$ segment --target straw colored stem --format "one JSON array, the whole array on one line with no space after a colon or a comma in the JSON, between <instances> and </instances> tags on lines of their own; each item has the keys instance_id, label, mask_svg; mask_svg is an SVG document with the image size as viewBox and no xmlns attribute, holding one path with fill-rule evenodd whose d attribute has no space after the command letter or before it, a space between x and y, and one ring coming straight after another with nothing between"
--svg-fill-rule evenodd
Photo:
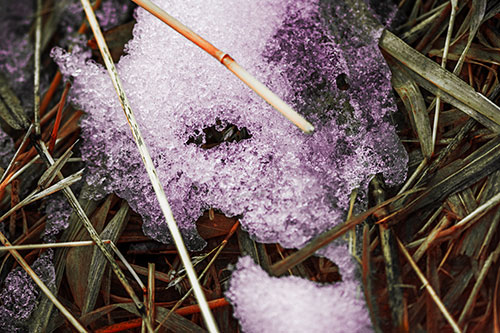
<instances>
[{"instance_id":1,"label":"straw colored stem","mask_svg":"<svg viewBox=\"0 0 500 333\"><path fill-rule=\"evenodd\" d=\"M413 185L415 181L427 164L427 159L423 159L411 176L406 182L403 187L399 190L398 194L400 194L406 191Z\"/></svg>"},{"instance_id":2,"label":"straw colored stem","mask_svg":"<svg viewBox=\"0 0 500 333\"><path fill-rule=\"evenodd\" d=\"M35 22L35 39L34 62L34 113L35 133L40 136L40 65L41 45L41 41L42 37L41 34L42 26L41 28L42 22L41 16L42 10L42 0L36 0L37 7L37 12Z\"/></svg>"},{"instance_id":3,"label":"straw colored stem","mask_svg":"<svg viewBox=\"0 0 500 333\"><path fill-rule=\"evenodd\" d=\"M291 107L237 63L231 56L220 50L186 26L149 0L131 0L161 20L183 36L205 51L220 62L242 81L253 90L262 98L277 110L290 121L306 133L311 133L314 129L313 125L306 120Z\"/></svg>"},{"instance_id":4,"label":"straw colored stem","mask_svg":"<svg viewBox=\"0 0 500 333\"><path fill-rule=\"evenodd\" d=\"M2 183L12 169L15 161L17 157L18 157L20 153L25 147L25 145L30 134L33 129L33 124L31 124L23 138L19 146L6 169L0 179L0 183Z\"/></svg>"},{"instance_id":5,"label":"straw colored stem","mask_svg":"<svg viewBox=\"0 0 500 333\"><path fill-rule=\"evenodd\" d=\"M68 186L62 190L69 202L69 203L88 232L92 240L93 240L109 262L112 269L128 294L131 298L139 313L144 317L146 316L144 305L140 301L132 288L128 282L124 274L117 264L112 255L107 248L93 226L72 190ZM55 162L42 141L32 138L32 141L36 150L47 165L52 166ZM59 172L57 176L61 179L63 178L62 174Z\"/></svg>"},{"instance_id":6,"label":"straw colored stem","mask_svg":"<svg viewBox=\"0 0 500 333\"><path fill-rule=\"evenodd\" d=\"M442 231L438 234L436 238L440 238L448 236L460 230L462 231L469 227L480 217L485 214L491 209L497 206L500 202L500 192L478 207L473 211L457 223L451 227Z\"/></svg>"},{"instance_id":7,"label":"straw colored stem","mask_svg":"<svg viewBox=\"0 0 500 333\"><path fill-rule=\"evenodd\" d=\"M96 244L94 241L75 241L73 242L48 243L46 244L35 244L17 245L13 245L6 247L0 247L0 251L21 250L43 249L48 248L54 248L71 247L92 246ZM103 240L103 244L107 244L111 242L110 240Z\"/></svg>"},{"instance_id":8,"label":"straw colored stem","mask_svg":"<svg viewBox=\"0 0 500 333\"><path fill-rule=\"evenodd\" d=\"M148 150L143 139L142 135L119 78L111 56L103 35L93 11L88 0L81 0L82 5L86 14L89 24L93 32L101 53L103 59L116 91L128 122L131 128L133 137L137 145L140 154L156 195L161 209L164 216L173 239L175 243L198 302L202 310L202 314L208 329L211 332L218 332L218 328L209 308L203 291L199 283L188 253L167 199Z\"/></svg>"},{"instance_id":9,"label":"straw colored stem","mask_svg":"<svg viewBox=\"0 0 500 333\"><path fill-rule=\"evenodd\" d=\"M418 277L421 281L423 285L426 289L439 309L442 313L452 328L455 333L461 332L460 328L447 309L428 281L425 276L420 269L399 239L399 238L395 237L399 247L401 251L416 273Z\"/></svg>"},{"instance_id":10,"label":"straw colored stem","mask_svg":"<svg viewBox=\"0 0 500 333\"><path fill-rule=\"evenodd\" d=\"M7 213L0 217L0 222L4 221L8 217L19 209L50 194L54 193L67 187L73 184L77 181L81 179L81 176L83 172L83 169L70 176L63 179L59 182L54 185L39 192L34 192L29 195L23 200L10 209Z\"/></svg>"},{"instance_id":11,"label":"straw colored stem","mask_svg":"<svg viewBox=\"0 0 500 333\"><path fill-rule=\"evenodd\" d=\"M0 231L0 240L5 247L7 247L10 253L16 260L19 264L28 274L34 281L42 291L53 303L58 309L65 317L75 328L79 332L88 332L78 321L59 301L45 284L33 270L19 253L13 247L6 237Z\"/></svg>"},{"instance_id":12,"label":"straw colored stem","mask_svg":"<svg viewBox=\"0 0 500 333\"><path fill-rule=\"evenodd\" d=\"M149 263L148 266L148 285L147 310L148 318L151 323L153 323L155 318L155 264L153 263Z\"/></svg>"},{"instance_id":13,"label":"straw colored stem","mask_svg":"<svg viewBox=\"0 0 500 333\"><path fill-rule=\"evenodd\" d=\"M360 214L353 217L345 222L334 227L333 228L322 233L312 240L306 245L299 250L290 255L284 259L275 263L270 267L269 272L271 275L280 276L298 264L302 262L314 254L318 250L344 234L357 225L382 208L398 200L404 196L417 191L418 190L415 190L399 194L392 198L387 200L380 204Z\"/></svg>"},{"instance_id":14,"label":"straw colored stem","mask_svg":"<svg viewBox=\"0 0 500 333\"><path fill-rule=\"evenodd\" d=\"M441 65L442 68L446 68L447 59L449 50L450 42L452 34L455 19L457 11L457 0L451 0L451 11L448 29L445 41L442 60ZM435 113L433 126L432 139L432 146L434 152L436 140L438 124L439 122L439 117L441 106L441 100L439 95L437 95L436 98Z\"/></svg>"},{"instance_id":15,"label":"straw colored stem","mask_svg":"<svg viewBox=\"0 0 500 333\"><path fill-rule=\"evenodd\" d=\"M482 268L470 294L464 307L460 315L458 322L461 325L463 325L465 320L470 312L475 301L478 293L490 268L494 262L496 262L500 253L500 242L494 251L489 255Z\"/></svg>"},{"instance_id":16,"label":"straw colored stem","mask_svg":"<svg viewBox=\"0 0 500 333\"><path fill-rule=\"evenodd\" d=\"M239 226L239 220L233 226L226 237L221 243L218 248L215 254L200 275L198 280L201 280L208 271L226 245L229 239L236 231ZM176 312L177 309L191 293L193 290L191 287L186 294L179 300L169 312L158 326L155 331L156 333L163 324L163 323L167 321L172 312Z\"/></svg>"},{"instance_id":17,"label":"straw colored stem","mask_svg":"<svg viewBox=\"0 0 500 333\"><path fill-rule=\"evenodd\" d=\"M145 290L146 288L141 279L140 279L135 271L130 264L116 246L113 242L110 242L110 246L119 259L121 260L123 264L131 274L139 285L142 290Z\"/></svg>"},{"instance_id":18,"label":"straw colored stem","mask_svg":"<svg viewBox=\"0 0 500 333\"><path fill-rule=\"evenodd\" d=\"M1 191L14 180L16 179L38 160L39 160L39 156L34 156L31 160L18 170L14 173L6 177L0 185L0 191Z\"/></svg>"}]
</instances>

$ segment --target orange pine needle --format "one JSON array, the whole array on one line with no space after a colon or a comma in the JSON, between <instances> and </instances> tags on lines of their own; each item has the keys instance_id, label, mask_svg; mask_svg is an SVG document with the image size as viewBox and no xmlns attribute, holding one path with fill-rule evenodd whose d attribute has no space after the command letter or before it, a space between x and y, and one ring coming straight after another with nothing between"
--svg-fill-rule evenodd
<instances>
[{"instance_id":1,"label":"orange pine needle","mask_svg":"<svg viewBox=\"0 0 500 333\"><path fill-rule=\"evenodd\" d=\"M41 103L40 110L40 116L42 116L45 112L57 89L62 79L62 74L58 70L52 81Z\"/></svg>"},{"instance_id":2,"label":"orange pine needle","mask_svg":"<svg viewBox=\"0 0 500 333\"><path fill-rule=\"evenodd\" d=\"M94 332L98 333L112 333L125 331L140 327L142 322L141 318L131 320L111 325L104 328L99 329ZM178 315L186 316L194 314L200 313L200 307L197 305L191 305L175 310ZM224 298L220 298L208 302L210 309L212 309L225 306L231 304Z\"/></svg>"},{"instance_id":3,"label":"orange pine needle","mask_svg":"<svg viewBox=\"0 0 500 333\"><path fill-rule=\"evenodd\" d=\"M94 332L98 333L110 333L121 332L129 330L140 327L142 321L141 317L136 319L131 320L124 322L118 323L110 325L104 328L99 329Z\"/></svg>"},{"instance_id":4,"label":"orange pine needle","mask_svg":"<svg viewBox=\"0 0 500 333\"><path fill-rule=\"evenodd\" d=\"M181 308L178 309L174 312L180 315L185 316L197 313L200 313L200 309L199 305L195 304L197 305L191 305ZM208 302L209 308L212 309L229 305L229 302L224 298L219 298Z\"/></svg>"},{"instance_id":5,"label":"orange pine needle","mask_svg":"<svg viewBox=\"0 0 500 333\"><path fill-rule=\"evenodd\" d=\"M52 156L53 152L61 121L62 116L62 112L65 104L66 99L70 86L71 86L69 82L67 82L64 90L60 101L59 102L56 118L53 130L51 134L51 138L49 143L49 147L48 150Z\"/></svg>"}]
</instances>

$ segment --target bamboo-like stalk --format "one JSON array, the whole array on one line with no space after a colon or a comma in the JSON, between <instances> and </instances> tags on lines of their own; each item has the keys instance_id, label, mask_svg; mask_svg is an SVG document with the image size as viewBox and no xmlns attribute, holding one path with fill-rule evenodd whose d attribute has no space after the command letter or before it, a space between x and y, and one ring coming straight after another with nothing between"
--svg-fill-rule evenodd
<instances>
[{"instance_id":1,"label":"bamboo-like stalk","mask_svg":"<svg viewBox=\"0 0 500 333\"><path fill-rule=\"evenodd\" d=\"M419 175L427 164L428 162L428 160L424 158L413 173L407 180L403 186L399 191L398 194L400 194L406 191L412 186Z\"/></svg>"},{"instance_id":2,"label":"bamboo-like stalk","mask_svg":"<svg viewBox=\"0 0 500 333\"><path fill-rule=\"evenodd\" d=\"M76 173L63 179L57 183L50 187L42 191L38 192L36 191L32 193L27 197L13 207L6 213L0 217L0 223L12 214L19 209L44 197L54 193L60 190L64 189L73 184L77 181L80 180L83 172L83 169Z\"/></svg>"},{"instance_id":3,"label":"bamboo-like stalk","mask_svg":"<svg viewBox=\"0 0 500 333\"><path fill-rule=\"evenodd\" d=\"M45 284L33 270L19 253L14 248L5 236L0 231L0 241L21 266L34 281L37 285L42 291L53 303L64 316L75 328L79 332L88 332L69 311L64 307L50 290Z\"/></svg>"},{"instance_id":4,"label":"bamboo-like stalk","mask_svg":"<svg viewBox=\"0 0 500 333\"><path fill-rule=\"evenodd\" d=\"M150 322L154 322L155 320L155 268L155 264L153 263L149 263L148 266L148 284L147 305L147 310L148 318Z\"/></svg>"},{"instance_id":5,"label":"bamboo-like stalk","mask_svg":"<svg viewBox=\"0 0 500 333\"><path fill-rule=\"evenodd\" d=\"M209 332L218 332L218 329L209 307L202 289L199 283L188 253L167 199L148 150L142 137L140 130L121 83L105 40L89 1L90 0L81 0L81 2L98 45L103 59L116 91L128 122L131 128L133 137L137 145L140 154L156 195L161 209L184 266L194 291L195 296L200 306L202 314Z\"/></svg>"},{"instance_id":6,"label":"bamboo-like stalk","mask_svg":"<svg viewBox=\"0 0 500 333\"><path fill-rule=\"evenodd\" d=\"M318 250L327 245L350 230L352 228L361 223L373 214L382 208L398 200L404 196L420 191L419 189L405 192L385 201L384 202L369 209L332 228L322 233L314 238L306 245L284 259L273 264L269 269L269 274L276 276L280 276L296 265L302 262L314 254Z\"/></svg>"},{"instance_id":7,"label":"bamboo-like stalk","mask_svg":"<svg viewBox=\"0 0 500 333\"><path fill-rule=\"evenodd\" d=\"M141 303L133 289L128 282L124 274L105 245L93 226L72 190L68 186L62 190L69 202L69 203L80 220L89 233L89 235L107 259L112 269L123 286L126 292L128 293L139 313L145 318L146 314L144 308L144 304ZM44 142L32 137L33 144L39 155L48 166L52 166L55 162L45 146ZM61 179L63 178L62 174L59 172L57 176Z\"/></svg>"},{"instance_id":8,"label":"bamboo-like stalk","mask_svg":"<svg viewBox=\"0 0 500 333\"><path fill-rule=\"evenodd\" d=\"M449 312L426 278L418 266L414 261L411 256L408 252L405 247L401 242L397 236L395 238L401 251L410 264L413 269L416 273L418 277L421 281L423 285L422 287L426 288L431 297L450 325L455 333L459 333L462 332L460 328Z\"/></svg>"},{"instance_id":9,"label":"bamboo-like stalk","mask_svg":"<svg viewBox=\"0 0 500 333\"><path fill-rule=\"evenodd\" d=\"M444 47L442 60L441 67L445 69L446 67L447 60L449 49L451 37L455 20L458 5L457 0L451 0L451 11L449 24ZM441 105L441 99L440 95L437 95L436 98L435 112L434 119L432 135L432 148L434 152L437 134L437 129L439 121L439 117Z\"/></svg>"},{"instance_id":10,"label":"bamboo-like stalk","mask_svg":"<svg viewBox=\"0 0 500 333\"><path fill-rule=\"evenodd\" d=\"M131 274L134 278L142 290L145 290L145 286L142 281L138 276L137 274L130 264L119 250L114 243L115 242L110 242L109 244L112 249L120 260L121 260L123 264Z\"/></svg>"},{"instance_id":11,"label":"bamboo-like stalk","mask_svg":"<svg viewBox=\"0 0 500 333\"><path fill-rule=\"evenodd\" d=\"M236 231L239 226L239 220L233 226L227 235L218 247L216 252L212 258L199 276L200 281L208 271L224 248L227 244L227 243L230 238ZM157 333L161 327L168 319L171 314L176 311L179 307L184 301L190 295L193 290L191 287L186 294L172 307L168 313L156 328L155 333Z\"/></svg>"},{"instance_id":12,"label":"bamboo-like stalk","mask_svg":"<svg viewBox=\"0 0 500 333\"><path fill-rule=\"evenodd\" d=\"M34 116L35 134L40 136L40 72L41 40L42 21L41 17L42 13L42 0L37 0L36 4L37 9L35 23L35 38L34 61Z\"/></svg>"},{"instance_id":13,"label":"bamboo-like stalk","mask_svg":"<svg viewBox=\"0 0 500 333\"><path fill-rule=\"evenodd\" d=\"M306 133L312 133L314 129L313 125L306 120L289 105L253 76L242 67L230 56L226 53L220 50L186 26L149 0L131 0L158 18L186 38L205 51L221 63L249 87L290 121Z\"/></svg>"},{"instance_id":14,"label":"bamboo-like stalk","mask_svg":"<svg viewBox=\"0 0 500 333\"><path fill-rule=\"evenodd\" d=\"M0 247L0 251L21 250L41 249L52 248L73 247L92 246L96 244L94 241L75 241L71 242L50 243L38 244L14 245L6 247ZM103 240L103 244L107 244L111 242L110 240Z\"/></svg>"}]
</instances>

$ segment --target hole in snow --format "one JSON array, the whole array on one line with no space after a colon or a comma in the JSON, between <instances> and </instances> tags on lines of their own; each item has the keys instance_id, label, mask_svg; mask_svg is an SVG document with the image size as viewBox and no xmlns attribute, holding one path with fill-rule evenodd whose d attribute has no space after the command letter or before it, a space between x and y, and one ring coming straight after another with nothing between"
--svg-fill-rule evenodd
<instances>
[{"instance_id":1,"label":"hole in snow","mask_svg":"<svg viewBox=\"0 0 500 333\"><path fill-rule=\"evenodd\" d=\"M199 130L195 130L195 134L192 136L190 136L186 144L195 144L200 147L204 149L208 149L213 148L225 142L231 143L234 142L239 142L251 138L252 136L246 127L239 129L236 125L229 123L221 130L222 126L222 122L217 119L216 124L202 129L201 132Z\"/></svg>"},{"instance_id":2,"label":"hole in snow","mask_svg":"<svg viewBox=\"0 0 500 333\"><path fill-rule=\"evenodd\" d=\"M350 85L349 86L347 75L344 73L340 73L336 78L336 84L338 89L344 91L349 89Z\"/></svg>"}]
</instances>

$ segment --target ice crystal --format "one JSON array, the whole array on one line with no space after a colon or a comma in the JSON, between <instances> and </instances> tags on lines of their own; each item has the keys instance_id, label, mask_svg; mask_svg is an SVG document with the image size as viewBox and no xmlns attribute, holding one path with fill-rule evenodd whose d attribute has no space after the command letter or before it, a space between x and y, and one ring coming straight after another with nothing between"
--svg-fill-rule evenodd
<instances>
[{"instance_id":1,"label":"ice crystal","mask_svg":"<svg viewBox=\"0 0 500 333\"><path fill-rule=\"evenodd\" d=\"M371 324L362 294L356 281L348 279L333 285L320 284L294 276L277 278L271 277L264 271L249 257L239 258L237 270L233 272L230 282L230 287L225 295L232 304L234 309L234 316L238 318L243 332L247 333L286 332L316 332L321 333L360 332L372 332Z\"/></svg>"},{"instance_id":2,"label":"ice crystal","mask_svg":"<svg viewBox=\"0 0 500 333\"><path fill-rule=\"evenodd\" d=\"M241 224L260 242L280 242L284 247L299 247L312 237L343 220L352 189L359 187L364 191L371 175L382 172L389 184L398 184L405 176L407 157L388 118L395 109L390 87L390 73L377 47L377 40L382 30L366 18L366 8L354 1L277 1L157 0L157 4L233 57L311 121L317 130L311 135L303 134L212 58L144 10L137 10L134 34L117 66L119 74L148 145L176 219L191 249L204 245L196 232L194 221L209 207L217 208L229 216L242 215ZM54 59L66 75L75 75L72 100L89 114L82 122L82 155L88 166L86 180L103 194L113 192L128 200L132 208L143 216L145 234L161 242L170 242L170 236L109 77L101 66L77 56L70 56L59 49L54 52ZM221 131L228 124L247 129L252 138L236 143L223 143L209 150L188 141L219 122Z\"/></svg>"},{"instance_id":3,"label":"ice crystal","mask_svg":"<svg viewBox=\"0 0 500 333\"><path fill-rule=\"evenodd\" d=\"M22 268L18 267L8 274L3 284L3 288L0 294L0 332L26 332L25 325L27 320L31 315L38 303L38 298L40 291L38 287L32 279ZM50 250L41 255L31 266L34 271L49 288L55 287L55 271L53 263L53 252Z\"/></svg>"},{"instance_id":4,"label":"ice crystal","mask_svg":"<svg viewBox=\"0 0 500 333\"><path fill-rule=\"evenodd\" d=\"M30 81L32 69L28 66L32 56L33 50L28 33L32 23L33 1L20 1L0 0L0 8L2 8L0 15L0 72L2 72L8 77L11 88L18 92Z\"/></svg>"},{"instance_id":5,"label":"ice crystal","mask_svg":"<svg viewBox=\"0 0 500 333\"><path fill-rule=\"evenodd\" d=\"M53 242L60 231L65 230L68 226L68 219L72 212L72 209L67 200L62 194L57 194L52 196L45 207L45 212L47 216L46 224L43 237L45 242Z\"/></svg>"}]
</instances>

